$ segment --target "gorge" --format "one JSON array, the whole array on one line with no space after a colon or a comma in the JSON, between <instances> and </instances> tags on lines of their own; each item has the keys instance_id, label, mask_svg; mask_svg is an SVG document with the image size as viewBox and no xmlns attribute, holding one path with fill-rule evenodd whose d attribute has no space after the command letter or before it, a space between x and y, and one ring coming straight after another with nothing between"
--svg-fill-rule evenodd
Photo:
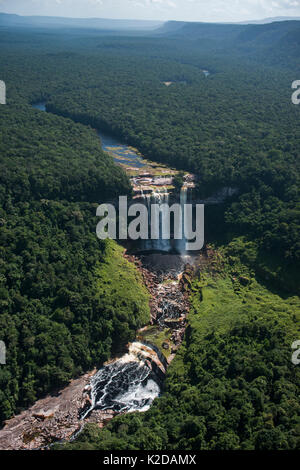
<instances>
[{"instance_id":1,"label":"gorge","mask_svg":"<svg viewBox=\"0 0 300 470\"><path fill-rule=\"evenodd\" d=\"M128 351L123 355L103 365L101 369L89 373L73 382L56 396L51 396L38 401L30 408L19 415L7 421L5 426L0 432L0 448L13 449L33 449L46 448L53 442L74 439L83 428L86 422L96 422L100 427L117 414L135 411L146 411L161 393L167 367L174 357L183 339L189 307L188 297L185 284L182 280L187 262L192 262L192 258L185 253L181 239L172 245L161 229L162 215L160 214L159 238L155 240L148 240L128 252L138 252L139 256L132 254L126 255L130 261L136 264L151 295L151 315L150 324L138 331L136 340L128 346ZM172 179L176 171L147 162L133 149L118 142L114 139L97 131L104 149L112 155L116 163L124 168L131 177L135 200L139 200L150 208L151 202L160 205L168 202L170 197L176 198L172 192ZM180 201L182 205L187 201L188 187L184 185L180 193ZM41 111L46 111L45 103L39 103L32 106ZM151 184L147 186L147 174ZM151 222L151 209L149 215L149 226Z\"/></svg>"},{"instance_id":2,"label":"gorge","mask_svg":"<svg viewBox=\"0 0 300 470\"><path fill-rule=\"evenodd\" d=\"M130 261L136 264L143 276L144 281L151 294L151 325L145 327L138 334L136 341L128 346L128 351L125 355L106 364L94 375L84 391L84 401L79 412L79 419L83 420L98 413L101 419L107 410L113 415L119 413L147 410L155 398L160 395L167 367L173 358L183 339L189 307L188 296L185 284L182 280L186 271L190 273L196 254L186 252L186 240L184 234L184 215L182 217L182 238L177 240L169 239L162 219L163 215L161 208L170 202L178 202L184 214L184 206L188 201L192 202L192 192L195 185L195 176L187 173L183 178L183 185L178 194L173 185L173 179L178 174L176 170L148 161L135 149L102 132L98 128L97 133L100 138L103 150L111 154L116 164L122 166L130 178L134 193L133 201L141 201L148 209L148 224L150 229L152 222L152 208L154 203L159 209L158 240L141 240L127 246ZM217 203L232 194L234 190L226 188L209 200L200 202ZM46 102L33 104L34 109L46 112Z\"/></svg>"}]
</instances>

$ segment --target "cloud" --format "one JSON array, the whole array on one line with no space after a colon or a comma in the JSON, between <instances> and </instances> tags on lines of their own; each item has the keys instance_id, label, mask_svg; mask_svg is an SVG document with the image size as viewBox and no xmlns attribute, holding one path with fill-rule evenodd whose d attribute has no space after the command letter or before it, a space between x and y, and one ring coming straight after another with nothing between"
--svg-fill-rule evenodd
<instances>
[{"instance_id":1,"label":"cloud","mask_svg":"<svg viewBox=\"0 0 300 470\"><path fill-rule=\"evenodd\" d=\"M300 16L300 0L0 0L0 10L9 13L15 13L23 15L41 15L87 17L155 19L166 20L170 19L190 21L243 21L275 16Z\"/></svg>"},{"instance_id":2,"label":"cloud","mask_svg":"<svg viewBox=\"0 0 300 470\"><path fill-rule=\"evenodd\" d=\"M162 8L175 8L177 7L176 0L138 0L140 1L132 0L126 0L129 2L127 3L132 3L138 6L139 6L150 9L155 8L161 9Z\"/></svg>"}]
</instances>

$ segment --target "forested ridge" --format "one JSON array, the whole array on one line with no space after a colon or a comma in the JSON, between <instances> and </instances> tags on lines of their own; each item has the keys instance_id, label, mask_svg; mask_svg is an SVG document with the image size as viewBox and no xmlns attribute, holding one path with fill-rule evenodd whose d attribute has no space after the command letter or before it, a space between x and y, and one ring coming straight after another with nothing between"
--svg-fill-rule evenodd
<instances>
[{"instance_id":1,"label":"forested ridge","mask_svg":"<svg viewBox=\"0 0 300 470\"><path fill-rule=\"evenodd\" d=\"M261 63L275 65L279 67L288 66L292 68L298 67L296 62L300 52L300 24L299 20L290 20L286 21L274 21L264 24L222 24L191 22L183 22L171 21L166 23L156 30L155 33L163 37L188 40L195 43L192 47L199 47L200 42L204 43L206 47L222 53L227 56L235 55L241 58L246 57L255 63Z\"/></svg>"},{"instance_id":2,"label":"forested ridge","mask_svg":"<svg viewBox=\"0 0 300 470\"><path fill-rule=\"evenodd\" d=\"M119 249L99 242L95 236L95 211L97 203L131 192L127 178L100 149L96 133L89 126L110 132L137 148L148 158L194 173L198 176L197 194L199 198L213 194L222 187L236 187L239 192L224 204L207 211L206 238L224 258L216 272L201 273L194 281L191 295L193 307L184 344L169 370L163 395L147 413L118 417L103 432L89 426L71 448L126 449L299 449L299 372L291 362L291 343L299 337L299 269L299 108L291 103L291 83L300 77L293 47L281 41L281 48L260 46L259 38L247 42L248 54L218 45L207 36L197 39L152 36L136 37L105 36L92 30L44 31L1 29L0 79L7 81L8 105L0 108L1 132L0 216L1 262L1 336L10 345L8 366L1 368L2 420L51 389L61 386L71 377L108 358L119 344L133 337L136 328L148 322L148 298L133 270L128 277ZM33 110L30 103L45 101L49 114ZM128 292L132 292L132 298L122 303ZM207 78L202 70L210 70ZM168 88L163 82L173 82Z\"/></svg>"}]
</instances>

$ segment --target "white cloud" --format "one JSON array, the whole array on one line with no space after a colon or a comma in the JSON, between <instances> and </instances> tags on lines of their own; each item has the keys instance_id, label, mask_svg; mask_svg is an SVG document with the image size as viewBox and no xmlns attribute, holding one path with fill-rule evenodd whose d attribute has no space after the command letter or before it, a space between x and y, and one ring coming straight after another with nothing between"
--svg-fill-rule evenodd
<instances>
[{"instance_id":1,"label":"white cloud","mask_svg":"<svg viewBox=\"0 0 300 470\"><path fill-rule=\"evenodd\" d=\"M152 8L166 8L170 7L171 8L175 8L177 7L176 0L141 0L137 2L136 0L127 0L128 3L132 3L139 6L151 9Z\"/></svg>"},{"instance_id":2,"label":"white cloud","mask_svg":"<svg viewBox=\"0 0 300 470\"><path fill-rule=\"evenodd\" d=\"M0 0L0 7L1 11L26 15L42 15L84 17L156 19L165 20L171 19L197 21L235 21L257 19L273 16L300 16L300 0Z\"/></svg>"}]
</instances>

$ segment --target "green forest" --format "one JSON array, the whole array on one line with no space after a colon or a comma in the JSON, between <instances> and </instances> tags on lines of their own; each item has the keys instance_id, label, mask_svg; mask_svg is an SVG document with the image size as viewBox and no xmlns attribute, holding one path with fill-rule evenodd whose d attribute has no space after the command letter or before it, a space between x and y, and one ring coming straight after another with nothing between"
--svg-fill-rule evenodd
<instances>
[{"instance_id":1,"label":"green forest","mask_svg":"<svg viewBox=\"0 0 300 470\"><path fill-rule=\"evenodd\" d=\"M291 343L299 339L300 245L299 155L300 149L300 107L291 103L291 82L300 78L298 25L284 23L262 28L206 28L195 25L168 24L156 35L105 34L94 29L50 30L0 27L0 79L7 83L7 106L0 105L0 337L8 346L7 366L0 366L0 423L32 404L38 398L65 385L70 379L104 363L136 336L136 330L150 321L149 296L136 269L123 258L123 248L113 242L100 242L95 235L97 205L121 195L132 195L129 178L102 149L95 128L105 131L137 148L147 159L197 174L197 198L211 196L224 187L237 189L236 193L224 203L207 211L206 240L218 254L214 268L197 272L191 286L190 297L192 306L184 342L168 371L162 394L146 413L135 413L114 418L101 432L95 425L88 425L75 442L65 445L63 449L130 449L241 450L300 449L299 368L291 363ZM47 114L31 108L35 102L46 102Z\"/></svg>"}]
</instances>

